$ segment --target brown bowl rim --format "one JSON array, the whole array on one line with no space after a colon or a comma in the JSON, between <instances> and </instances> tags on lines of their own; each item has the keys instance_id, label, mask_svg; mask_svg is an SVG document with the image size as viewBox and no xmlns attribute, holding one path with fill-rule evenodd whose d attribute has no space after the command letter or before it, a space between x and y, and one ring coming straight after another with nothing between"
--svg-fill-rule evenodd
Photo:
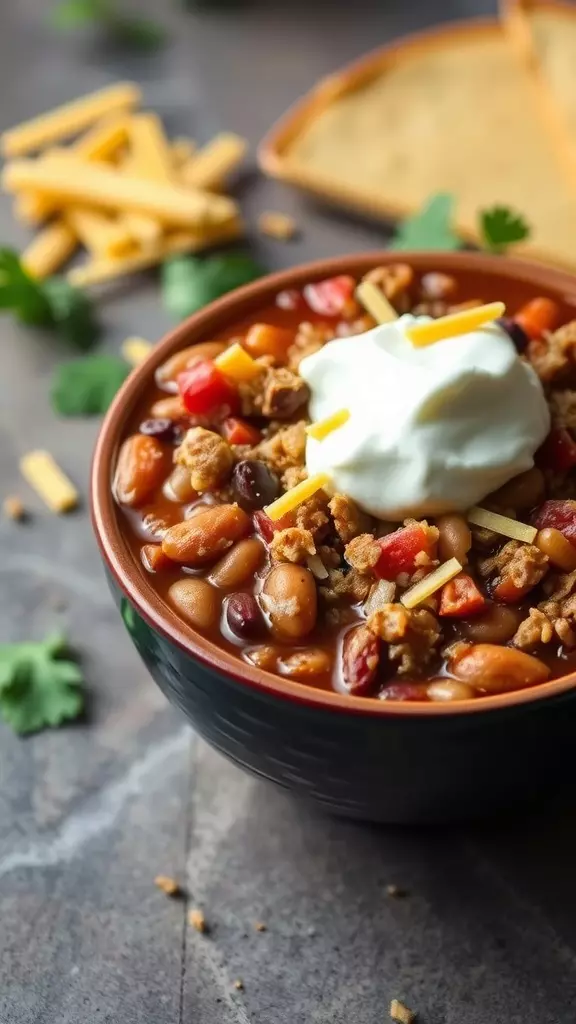
<instances>
[{"instance_id":1,"label":"brown bowl rim","mask_svg":"<svg viewBox=\"0 0 576 1024\"><path fill-rule=\"evenodd\" d=\"M134 558L123 536L118 512L111 487L113 465L127 416L141 395L155 369L174 351L232 323L248 313L252 307L256 309L283 289L301 286L309 281L343 273L362 274L375 265L403 260L418 270L437 270L458 275L459 271L468 270L524 282L534 287L565 294L576 305L576 278L565 271L519 259L468 252L399 252L383 250L322 259L268 275L226 295L198 312L171 331L157 344L146 360L133 370L117 394L102 423L93 455L91 475L91 511L94 530L104 561L120 589L130 600L141 617L158 632L185 652L236 683L257 688L263 694L304 704L311 708L373 716L443 716L494 711L529 703L566 692L576 685L576 672L526 689L453 703L379 701L316 688L275 675L240 660L186 625L155 591Z\"/></svg>"}]
</instances>

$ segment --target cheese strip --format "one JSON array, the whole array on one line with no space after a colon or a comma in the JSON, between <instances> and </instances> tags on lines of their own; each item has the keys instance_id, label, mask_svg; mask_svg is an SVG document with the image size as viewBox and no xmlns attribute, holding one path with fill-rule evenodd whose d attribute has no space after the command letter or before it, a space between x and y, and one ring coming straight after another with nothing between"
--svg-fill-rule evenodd
<instances>
[{"instance_id":1,"label":"cheese strip","mask_svg":"<svg viewBox=\"0 0 576 1024\"><path fill-rule=\"evenodd\" d=\"M479 507L472 507L467 514L467 518L470 523L490 530L494 532L519 541L531 544L534 540L538 532L536 528L507 517Z\"/></svg>"},{"instance_id":2,"label":"cheese strip","mask_svg":"<svg viewBox=\"0 0 576 1024\"><path fill-rule=\"evenodd\" d=\"M456 558L452 558L439 566L422 580L412 587L401 596L400 601L406 608L410 609L415 607L424 601L446 583L462 571L462 566Z\"/></svg>"},{"instance_id":3,"label":"cheese strip","mask_svg":"<svg viewBox=\"0 0 576 1024\"><path fill-rule=\"evenodd\" d=\"M350 413L348 409L341 409L325 419L309 425L306 429L306 434L316 440L321 441L331 433L346 423L350 418Z\"/></svg>"},{"instance_id":4,"label":"cheese strip","mask_svg":"<svg viewBox=\"0 0 576 1024\"><path fill-rule=\"evenodd\" d=\"M180 227L196 227L206 224L216 224L227 221L236 214L236 204L228 198L160 182L151 182L124 174L99 164L86 163L68 156L53 155L36 161L17 161L6 166L2 178L3 187L9 192L30 189L51 197L61 204L77 204L122 211L129 210L151 215L163 223Z\"/></svg>"},{"instance_id":5,"label":"cheese strip","mask_svg":"<svg viewBox=\"0 0 576 1024\"><path fill-rule=\"evenodd\" d=\"M100 212L80 207L73 207L63 212L63 220L72 230L91 254L98 257L121 256L135 249L134 240L127 226L122 224L119 220L114 220Z\"/></svg>"},{"instance_id":6,"label":"cheese strip","mask_svg":"<svg viewBox=\"0 0 576 1024\"><path fill-rule=\"evenodd\" d=\"M170 256L186 252L195 252L220 243L231 241L239 237L243 231L242 221L236 218L229 222L207 231L185 232L175 233L162 238L158 243L133 255L92 261L69 272L67 278L70 283L78 287L87 287L103 283L154 266Z\"/></svg>"},{"instance_id":7,"label":"cheese strip","mask_svg":"<svg viewBox=\"0 0 576 1024\"><path fill-rule=\"evenodd\" d=\"M501 302L495 302L445 316L426 323L418 323L405 329L406 336L417 348L470 332L502 316L505 311L505 304Z\"/></svg>"},{"instance_id":8,"label":"cheese strip","mask_svg":"<svg viewBox=\"0 0 576 1024\"><path fill-rule=\"evenodd\" d=\"M77 237L73 229L68 224L61 220L56 220L37 234L21 255L21 262L28 273L37 279L42 279L53 275L70 258L77 246Z\"/></svg>"},{"instance_id":9,"label":"cheese strip","mask_svg":"<svg viewBox=\"0 0 576 1024\"><path fill-rule=\"evenodd\" d=\"M128 132L134 171L137 166L139 175L151 180L169 182L173 179L173 160L171 150L159 118L154 114L149 113L137 115L130 120Z\"/></svg>"},{"instance_id":10,"label":"cheese strip","mask_svg":"<svg viewBox=\"0 0 576 1024\"><path fill-rule=\"evenodd\" d=\"M124 359L131 365L135 367L146 359L154 347L151 343L140 337L129 337L121 344L121 352Z\"/></svg>"},{"instance_id":11,"label":"cheese strip","mask_svg":"<svg viewBox=\"0 0 576 1024\"><path fill-rule=\"evenodd\" d=\"M22 156L76 134L89 126L99 119L121 111L127 111L138 105L141 100L141 92L137 85L130 83L118 83L64 105L7 131L0 136L0 147L5 157L10 158Z\"/></svg>"},{"instance_id":12,"label":"cheese strip","mask_svg":"<svg viewBox=\"0 0 576 1024\"><path fill-rule=\"evenodd\" d=\"M126 116L117 115L106 119L101 123L94 126L90 131L71 147L70 152L81 159L89 161L108 160L124 144L127 138L127 128L128 120ZM15 214L17 219L29 225L38 223L58 208L52 200L38 193L26 193L16 197L15 205Z\"/></svg>"},{"instance_id":13,"label":"cheese strip","mask_svg":"<svg viewBox=\"0 0 576 1024\"><path fill-rule=\"evenodd\" d=\"M193 140L186 137L177 137L172 141L171 148L173 166L179 171L194 155L196 151L196 144Z\"/></svg>"},{"instance_id":14,"label":"cheese strip","mask_svg":"<svg viewBox=\"0 0 576 1024\"><path fill-rule=\"evenodd\" d=\"M221 372L235 381L240 382L245 382L253 379L257 376L262 373L262 368L246 351L239 343L235 343L214 359L214 363Z\"/></svg>"},{"instance_id":15,"label":"cheese strip","mask_svg":"<svg viewBox=\"0 0 576 1024\"><path fill-rule=\"evenodd\" d=\"M244 157L247 149L247 141L232 133L220 133L205 146L182 168L181 179L187 186L210 190L218 190L223 186L228 175L240 164Z\"/></svg>"},{"instance_id":16,"label":"cheese strip","mask_svg":"<svg viewBox=\"0 0 576 1024\"><path fill-rule=\"evenodd\" d=\"M264 511L271 520L276 521L280 519L285 515L293 510L329 483L330 479L326 473L319 473L298 484L282 495L272 503L264 508Z\"/></svg>"},{"instance_id":17,"label":"cheese strip","mask_svg":"<svg viewBox=\"0 0 576 1024\"><path fill-rule=\"evenodd\" d=\"M20 459L20 470L25 479L52 511L56 513L64 512L74 508L78 504L79 496L75 487L62 471L48 451L38 450L28 453Z\"/></svg>"},{"instance_id":18,"label":"cheese strip","mask_svg":"<svg viewBox=\"0 0 576 1024\"><path fill-rule=\"evenodd\" d=\"M147 249L156 245L160 242L163 234L163 225L156 219L143 213L125 212L121 218L132 236L142 248ZM120 168L121 172L134 177L145 177L140 166L133 153L129 153L122 163Z\"/></svg>"},{"instance_id":19,"label":"cheese strip","mask_svg":"<svg viewBox=\"0 0 576 1024\"><path fill-rule=\"evenodd\" d=\"M258 229L261 234L280 240L289 240L294 237L297 232L297 225L294 218L281 212L273 211L265 211L259 215L257 223Z\"/></svg>"},{"instance_id":20,"label":"cheese strip","mask_svg":"<svg viewBox=\"0 0 576 1024\"><path fill-rule=\"evenodd\" d=\"M395 309L389 302L380 288L370 281L364 281L356 288L355 295L358 301L376 321L379 324L391 322L399 318Z\"/></svg>"}]
</instances>

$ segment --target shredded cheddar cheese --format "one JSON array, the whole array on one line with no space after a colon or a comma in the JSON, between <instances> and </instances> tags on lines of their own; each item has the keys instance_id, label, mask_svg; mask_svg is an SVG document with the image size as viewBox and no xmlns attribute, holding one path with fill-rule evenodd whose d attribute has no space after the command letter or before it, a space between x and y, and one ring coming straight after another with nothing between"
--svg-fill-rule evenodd
<instances>
[{"instance_id":1,"label":"shredded cheddar cheese","mask_svg":"<svg viewBox=\"0 0 576 1024\"><path fill-rule=\"evenodd\" d=\"M21 258L22 263L29 274L38 279L42 279L53 275L71 257L77 246L77 236L72 227L62 220L56 220L41 230L23 252Z\"/></svg>"},{"instance_id":2,"label":"shredded cheddar cheese","mask_svg":"<svg viewBox=\"0 0 576 1024\"><path fill-rule=\"evenodd\" d=\"M501 302L495 302L454 313L426 323L419 323L406 328L406 337L417 347L421 347L464 334L488 323L502 316L505 311L505 304Z\"/></svg>"},{"instance_id":3,"label":"shredded cheddar cheese","mask_svg":"<svg viewBox=\"0 0 576 1024\"><path fill-rule=\"evenodd\" d=\"M350 413L348 409L341 409L325 419L309 425L306 429L306 434L316 440L321 441L331 433L345 424L350 418Z\"/></svg>"},{"instance_id":4,"label":"shredded cheddar cheese","mask_svg":"<svg viewBox=\"0 0 576 1024\"><path fill-rule=\"evenodd\" d=\"M121 352L124 359L134 367L138 365L145 360L153 349L153 345L148 341L142 338L133 336L135 337L127 337L121 346Z\"/></svg>"},{"instance_id":5,"label":"shredded cheddar cheese","mask_svg":"<svg viewBox=\"0 0 576 1024\"><path fill-rule=\"evenodd\" d=\"M285 515L293 510L330 482L329 476L325 473L319 473L303 481L282 495L272 503L264 508L265 513L271 520L275 521L280 519Z\"/></svg>"},{"instance_id":6,"label":"shredded cheddar cheese","mask_svg":"<svg viewBox=\"0 0 576 1024\"><path fill-rule=\"evenodd\" d=\"M38 450L27 453L20 461L20 470L26 480L50 509L57 514L73 509L78 503L79 496L75 487L62 471L48 451Z\"/></svg>"},{"instance_id":7,"label":"shredded cheddar cheese","mask_svg":"<svg viewBox=\"0 0 576 1024\"><path fill-rule=\"evenodd\" d=\"M124 255L134 248L134 240L127 226L119 220L115 220L101 212L80 207L72 207L64 212L63 218L90 253L97 257L111 257Z\"/></svg>"},{"instance_id":8,"label":"shredded cheddar cheese","mask_svg":"<svg viewBox=\"0 0 576 1024\"><path fill-rule=\"evenodd\" d=\"M390 322L398 319L398 314L380 289L372 281L364 281L356 288L355 295L358 301L377 322L379 324Z\"/></svg>"},{"instance_id":9,"label":"shredded cheddar cheese","mask_svg":"<svg viewBox=\"0 0 576 1024\"><path fill-rule=\"evenodd\" d=\"M128 132L131 149L132 172L151 180L169 182L173 179L173 161L171 149L159 118L155 114L147 113L134 116L129 123Z\"/></svg>"},{"instance_id":10,"label":"shredded cheddar cheese","mask_svg":"<svg viewBox=\"0 0 576 1024\"><path fill-rule=\"evenodd\" d=\"M20 157L74 135L88 127L99 119L121 111L128 111L137 106L141 100L141 90L133 83L118 83L64 105L4 132L0 137L0 145L3 155L8 158Z\"/></svg>"},{"instance_id":11,"label":"shredded cheddar cheese","mask_svg":"<svg viewBox=\"0 0 576 1024\"><path fill-rule=\"evenodd\" d=\"M401 603L408 609L412 609L424 601L446 583L462 571L462 566L456 558L452 558L439 566L427 576L404 593L400 598Z\"/></svg>"},{"instance_id":12,"label":"shredded cheddar cheese","mask_svg":"<svg viewBox=\"0 0 576 1024\"><path fill-rule=\"evenodd\" d=\"M262 372L262 368L245 350L239 343L235 343L215 358L214 363L221 372L236 382L245 382L253 379Z\"/></svg>"},{"instance_id":13,"label":"shredded cheddar cheese","mask_svg":"<svg viewBox=\"0 0 576 1024\"><path fill-rule=\"evenodd\" d=\"M516 540L530 544L534 541L538 531L535 527L522 523L510 518L479 507L472 507L467 514L467 518L470 523Z\"/></svg>"}]
</instances>

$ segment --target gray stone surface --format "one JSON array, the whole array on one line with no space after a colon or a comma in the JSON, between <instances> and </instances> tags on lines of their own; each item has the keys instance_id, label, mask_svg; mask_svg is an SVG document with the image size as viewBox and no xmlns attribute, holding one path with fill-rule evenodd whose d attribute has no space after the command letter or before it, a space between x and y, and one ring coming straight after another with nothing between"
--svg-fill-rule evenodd
<instances>
[{"instance_id":1,"label":"gray stone surface","mask_svg":"<svg viewBox=\"0 0 576 1024\"><path fill-rule=\"evenodd\" d=\"M52 518L18 480L17 458L39 444L51 449L85 494L96 422L59 422L50 411L47 393L52 366L65 352L56 342L1 320L0 473L2 493L20 491L34 514L29 526L0 522L0 638L21 639L63 624L82 654L90 691L86 719L70 728L21 741L0 728L0 1024L376 1024L387 1019L388 1002L396 995L418 1011L421 1024L572 1024L576 1016L575 832L573 806L541 810L528 817L461 830L376 829L318 817L281 793L241 774L201 744L165 702L141 668L107 595L85 508L65 520ZM0 128L118 77L135 77L143 83L147 103L163 114L171 130L205 138L219 128L234 128L256 143L275 117L322 73L411 28L491 10L492 4L474 0L396 5L389 3L256 3L232 12L184 14L175 5L146 5L171 28L171 45L153 58L134 58L103 50L81 33L74 44L46 27L49 2L0 3ZM275 184L247 173L239 189L248 219L267 206L293 211L304 228L301 239L290 246L254 239L254 247L269 267L381 244L384 231L317 205ZM113 351L128 332L158 337L168 326L153 275L108 292L102 303L107 347ZM185 928L186 903L166 900L151 884L159 871L187 879L190 905L202 905L212 928L206 937ZM25 239L2 198L0 214L1 242L21 245ZM410 894L400 901L385 895L388 882L405 886ZM267 932L255 932L254 921L266 921Z\"/></svg>"}]
</instances>

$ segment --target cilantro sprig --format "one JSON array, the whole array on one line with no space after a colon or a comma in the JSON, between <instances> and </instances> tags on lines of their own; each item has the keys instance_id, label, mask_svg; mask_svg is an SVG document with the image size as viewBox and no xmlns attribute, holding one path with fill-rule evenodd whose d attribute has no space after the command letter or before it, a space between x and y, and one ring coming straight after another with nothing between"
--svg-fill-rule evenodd
<instances>
[{"instance_id":1,"label":"cilantro sprig","mask_svg":"<svg viewBox=\"0 0 576 1024\"><path fill-rule=\"evenodd\" d=\"M446 251L457 250L463 247L463 243L452 227L452 220L455 201L454 196L448 193L438 193L430 198L420 211L409 217L400 225L390 247L397 250L425 250ZM508 207L500 205L478 211L478 226L481 247L491 252L504 253L509 246L524 240L530 236L530 228L524 217Z\"/></svg>"},{"instance_id":2,"label":"cilantro sprig","mask_svg":"<svg viewBox=\"0 0 576 1024\"><path fill-rule=\"evenodd\" d=\"M68 720L78 717L83 707L83 676L80 668L75 662L64 657L66 650L66 640L62 633L48 635L43 641L6 644L0 644L0 716L17 734L27 734L44 728L57 726Z\"/></svg>"},{"instance_id":3,"label":"cilantro sprig","mask_svg":"<svg viewBox=\"0 0 576 1024\"><path fill-rule=\"evenodd\" d=\"M175 319L180 321L226 293L261 276L264 270L250 256L239 253L226 253L203 258L188 256L176 256L166 261L162 268L162 296L165 306Z\"/></svg>"},{"instance_id":4,"label":"cilantro sprig","mask_svg":"<svg viewBox=\"0 0 576 1024\"><path fill-rule=\"evenodd\" d=\"M63 278L55 277L42 281L37 280L28 273L15 250L5 247L0 249L0 310L9 311L21 322L28 325L48 328L54 331L78 349L85 350L91 347L98 338L99 328L92 304L84 293L71 285Z\"/></svg>"},{"instance_id":5,"label":"cilantro sprig","mask_svg":"<svg viewBox=\"0 0 576 1024\"><path fill-rule=\"evenodd\" d=\"M159 24L148 19L130 16L119 11L111 0L61 0L52 14L52 23L57 29L67 30L86 24L91 24L101 28L113 42L142 50L151 50L162 44L165 39L165 32Z\"/></svg>"},{"instance_id":6,"label":"cilantro sprig","mask_svg":"<svg viewBox=\"0 0 576 1024\"><path fill-rule=\"evenodd\" d=\"M530 227L523 217L505 206L495 205L494 207L481 211L479 219L482 237L483 247L491 251L501 253L510 245L524 240L530 235Z\"/></svg>"},{"instance_id":7,"label":"cilantro sprig","mask_svg":"<svg viewBox=\"0 0 576 1024\"><path fill-rule=\"evenodd\" d=\"M117 356L103 354L86 356L81 358L60 363L56 368L51 387L51 400L54 410L60 415L66 417L98 415L106 411L118 389L130 371L128 364Z\"/></svg>"}]
</instances>

